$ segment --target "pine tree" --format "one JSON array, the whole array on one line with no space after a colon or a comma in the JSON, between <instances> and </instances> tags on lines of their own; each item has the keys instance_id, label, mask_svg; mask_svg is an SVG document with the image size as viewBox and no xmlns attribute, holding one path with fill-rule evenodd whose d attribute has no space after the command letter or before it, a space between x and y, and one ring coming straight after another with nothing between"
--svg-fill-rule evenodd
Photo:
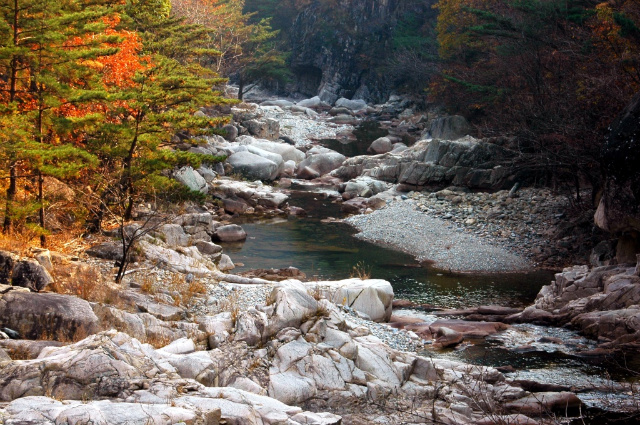
<instances>
[{"instance_id":1,"label":"pine tree","mask_svg":"<svg viewBox=\"0 0 640 425\"><path fill-rule=\"evenodd\" d=\"M0 4L1 16L0 31L3 35L0 47L0 70L3 96L0 111L8 138L2 146L3 155L8 162L9 176L4 223L4 232L10 231L12 225L18 170L36 179L41 245L45 246L45 200L43 194L44 176L67 177L77 175L83 170L96 163L95 158L80 147L78 137L84 127L91 126L99 118L94 114L83 114L79 106L101 96L100 91L94 91L95 73L85 62L100 55L110 54L113 50L100 49L102 39L97 35L104 26L98 21L110 11L97 3L87 4L78 0L3 0Z\"/></svg>"},{"instance_id":2,"label":"pine tree","mask_svg":"<svg viewBox=\"0 0 640 425\"><path fill-rule=\"evenodd\" d=\"M194 136L210 133L228 121L228 117L210 117L197 112L204 106L212 106L230 103L216 88L227 80L200 65L203 57L218 54L207 47L207 34L202 27L183 24L181 20L159 13L162 3L154 0L140 0L128 4L126 10L127 16L123 17L123 25L140 33L141 43L139 52L141 64L134 77L125 84L111 85L104 124L91 141L90 148L117 170L110 181L103 185L103 196L96 217L95 227L99 228L105 208L111 208L110 204L118 204L125 219L131 219L134 202L150 192L166 193L177 184L167 177L164 171L179 165L199 166L201 161L216 162L222 158L186 153L174 149L176 133Z\"/></svg>"}]
</instances>

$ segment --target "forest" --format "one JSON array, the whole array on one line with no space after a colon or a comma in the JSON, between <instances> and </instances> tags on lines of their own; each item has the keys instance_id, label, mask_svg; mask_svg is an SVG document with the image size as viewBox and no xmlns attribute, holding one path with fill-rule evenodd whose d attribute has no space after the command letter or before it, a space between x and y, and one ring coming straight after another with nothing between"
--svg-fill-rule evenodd
<instances>
[{"instance_id":1,"label":"forest","mask_svg":"<svg viewBox=\"0 0 640 425\"><path fill-rule=\"evenodd\" d=\"M45 212L55 202L46 199L47 185L55 179L73 184L78 199L68 205L72 222L98 229L106 210L130 218L133 204L159 188L175 197L192 197L167 177L167 170L179 165L221 160L170 149L185 138L218 131L228 119L228 105L238 101L223 94L228 77L239 86L239 98L257 84L287 92L295 90L304 49L335 51L356 40L363 48L347 58L350 68L341 70L346 74L368 72L370 84L383 94L406 93L426 107L435 106L470 119L478 137L502 136L517 137L521 152L520 167L550 175L547 184L569 180L598 189L607 173L615 173L620 165L602 164L601 146L609 125L640 88L640 6L637 1L549 0L451 0L399 1L386 11L371 15L362 23L356 17L366 1L185 0L68 1L8 0L2 2L0 61L0 118L3 143L0 150L3 232L19 227L44 239L48 233ZM306 45L301 48L300 27L310 14L314 25L304 28ZM195 114L201 107L209 107L211 114Z\"/></svg>"}]
</instances>

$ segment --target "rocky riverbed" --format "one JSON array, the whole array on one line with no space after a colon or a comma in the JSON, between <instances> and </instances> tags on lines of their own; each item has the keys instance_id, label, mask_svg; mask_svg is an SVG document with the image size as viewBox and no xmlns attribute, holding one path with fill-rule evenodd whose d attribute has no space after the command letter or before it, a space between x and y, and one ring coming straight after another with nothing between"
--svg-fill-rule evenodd
<instances>
[{"instance_id":1,"label":"rocky riverbed","mask_svg":"<svg viewBox=\"0 0 640 425\"><path fill-rule=\"evenodd\" d=\"M394 294L390 282L368 277L329 281L287 279L278 283L254 277L228 274L235 266L217 242L243 242L248 236L242 227L229 221L234 216L305 215L289 201L288 192L265 183L295 177L332 189L332 199L355 216L346 221L360 229L364 238L412 253L442 269L465 272L504 272L559 265L584 255L585 225L566 219L567 200L544 189L501 190L523 176L486 161L493 152L507 159L511 153L508 140L455 140L454 127L443 121L429 123L399 99L375 107L343 98L333 106L311 98L302 102L274 101L260 105L243 105L233 110L236 121L226 140L218 137L183 142L181 150L229 156L226 164L176 170L176 180L215 199L203 205L185 207L187 214L165 216L146 230L144 218L157 213L140 208L137 223L128 224L123 234L139 236L130 269L120 286L111 284L115 262L124 261L117 242L106 237L94 241L87 253L99 260L34 250L26 257L2 251L0 257L0 423L94 424L363 424L367 423L524 424L549 423L558 414L579 416L584 401L575 393L589 388L517 379L510 364L499 369L448 359L446 349L464 350L488 338L515 352L522 348L508 341L528 332L514 323L576 326L599 342L597 347L567 333L557 333L576 343L567 356L600 356L638 349L638 265L566 269L524 310L500 306L481 306L458 311L437 311L425 318L421 310L404 316L393 312ZM373 142L371 155L349 158L315 143L323 137L350 141L355 124L378 113L389 133ZM630 402L611 410L633 412L635 385L617 385L615 390L631 391ZM538 337L529 346L563 345L562 338ZM408 148L413 138L422 140Z\"/></svg>"}]
</instances>

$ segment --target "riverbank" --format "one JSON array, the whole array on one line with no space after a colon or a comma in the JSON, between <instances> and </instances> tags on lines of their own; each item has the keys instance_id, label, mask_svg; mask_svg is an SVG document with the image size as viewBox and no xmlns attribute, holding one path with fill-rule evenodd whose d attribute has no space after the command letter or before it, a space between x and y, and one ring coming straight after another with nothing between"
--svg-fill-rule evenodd
<instances>
[{"instance_id":1,"label":"riverbank","mask_svg":"<svg viewBox=\"0 0 640 425\"><path fill-rule=\"evenodd\" d=\"M432 263L434 268L453 272L478 273L517 272L531 270L534 264L502 247L492 245L473 235L466 234L441 219L424 214L413 200L408 199L401 201L392 201L386 206L369 214L350 217L344 221L353 225L360 231L356 236L372 242L385 244L414 255L421 261Z\"/></svg>"},{"instance_id":2,"label":"riverbank","mask_svg":"<svg viewBox=\"0 0 640 425\"><path fill-rule=\"evenodd\" d=\"M520 191L517 197L510 197L506 190L493 193L474 193L454 188L433 192L411 192L403 199L397 196L390 200L385 207L370 214L353 216L344 221L359 230L357 237L373 242L393 247L415 256L421 261L432 263L434 268L451 272L471 273L475 272L486 273L528 271L536 268L559 269L567 265L586 261L589 254L585 240L589 235L580 218L569 220L566 215L567 201L565 197L554 195L547 189L527 188Z\"/></svg>"}]
</instances>

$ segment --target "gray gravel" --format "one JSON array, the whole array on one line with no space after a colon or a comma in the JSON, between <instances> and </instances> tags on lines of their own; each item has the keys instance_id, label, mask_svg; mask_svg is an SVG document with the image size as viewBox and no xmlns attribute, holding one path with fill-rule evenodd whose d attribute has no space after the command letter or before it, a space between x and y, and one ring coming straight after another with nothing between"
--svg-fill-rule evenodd
<instances>
[{"instance_id":1,"label":"gray gravel","mask_svg":"<svg viewBox=\"0 0 640 425\"><path fill-rule=\"evenodd\" d=\"M529 270L534 267L525 259L502 247L492 245L478 237L466 233L460 228L444 220L432 217L418 210L414 200L392 200L387 206L370 214L354 216L344 220L360 231L356 236L363 239L395 248L416 256L420 261L433 261L436 269L460 272L512 272Z\"/></svg>"}]
</instances>

